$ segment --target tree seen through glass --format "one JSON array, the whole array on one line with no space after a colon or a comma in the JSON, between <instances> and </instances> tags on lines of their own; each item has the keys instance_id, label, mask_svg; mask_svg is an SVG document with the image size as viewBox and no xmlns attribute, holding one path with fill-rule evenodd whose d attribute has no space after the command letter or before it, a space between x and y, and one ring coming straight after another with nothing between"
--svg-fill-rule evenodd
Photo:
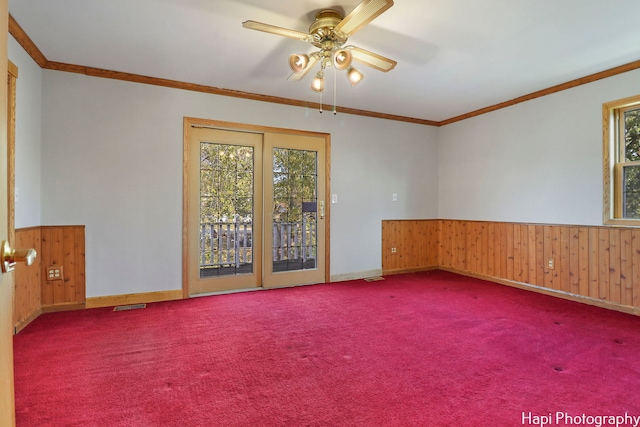
<instances>
[{"instance_id":1,"label":"tree seen through glass","mask_svg":"<svg viewBox=\"0 0 640 427\"><path fill-rule=\"evenodd\" d=\"M640 164L634 165L623 166L623 213L625 218L632 218L636 219L640 218ZM625 163L640 161L640 109L635 109L624 112L624 149Z\"/></svg>"}]
</instances>

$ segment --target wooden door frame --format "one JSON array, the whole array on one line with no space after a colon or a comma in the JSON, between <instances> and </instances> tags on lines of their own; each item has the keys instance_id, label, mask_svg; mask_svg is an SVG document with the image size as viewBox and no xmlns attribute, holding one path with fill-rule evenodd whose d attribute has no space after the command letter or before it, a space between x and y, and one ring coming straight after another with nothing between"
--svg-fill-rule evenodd
<instances>
[{"instance_id":1,"label":"wooden door frame","mask_svg":"<svg viewBox=\"0 0 640 427\"><path fill-rule=\"evenodd\" d=\"M183 153L183 216L182 239L182 280L183 298L189 298L188 260L190 255L188 245L189 191L189 178L188 173L190 162L189 156L190 128L195 127L206 127L223 130L262 133L282 133L287 134L320 137L325 139L325 201L325 254L325 265L324 274L326 282L330 281L330 173L331 134L293 129L246 124L190 117L183 117L183 142L184 146Z\"/></svg>"},{"instance_id":2,"label":"wooden door frame","mask_svg":"<svg viewBox=\"0 0 640 427\"><path fill-rule=\"evenodd\" d=\"M18 67L10 61L8 61L8 75L7 86L8 92L7 113L8 117L7 124L7 169L8 189L7 187L8 240L11 246L15 248L15 164L15 143L16 121L16 95L17 89ZM14 334L17 322L16 315L16 293L15 270L10 273L11 279L13 316Z\"/></svg>"}]
</instances>

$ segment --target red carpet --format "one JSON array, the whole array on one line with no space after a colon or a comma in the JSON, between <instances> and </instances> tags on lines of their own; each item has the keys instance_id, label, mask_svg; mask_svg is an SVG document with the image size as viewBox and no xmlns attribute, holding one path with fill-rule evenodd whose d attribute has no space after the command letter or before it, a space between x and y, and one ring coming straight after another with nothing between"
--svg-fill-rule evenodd
<instances>
[{"instance_id":1,"label":"red carpet","mask_svg":"<svg viewBox=\"0 0 640 427\"><path fill-rule=\"evenodd\" d=\"M57 426L491 426L540 425L541 416L553 415L552 425L571 425L555 419L557 412L586 420L607 416L640 416L640 318L442 272L393 276L378 282L357 281L208 297L147 305L146 309L116 312L107 309L45 314L15 337L15 384L18 427Z\"/></svg>"}]
</instances>

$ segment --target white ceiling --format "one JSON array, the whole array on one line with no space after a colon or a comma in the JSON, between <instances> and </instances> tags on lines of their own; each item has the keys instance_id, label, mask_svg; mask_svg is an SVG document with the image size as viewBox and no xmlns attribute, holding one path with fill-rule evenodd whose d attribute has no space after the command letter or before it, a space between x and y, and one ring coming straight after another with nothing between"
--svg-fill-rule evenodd
<instances>
[{"instance_id":1,"label":"white ceiling","mask_svg":"<svg viewBox=\"0 0 640 427\"><path fill-rule=\"evenodd\" d=\"M640 0L395 0L394 6L351 37L349 43L397 60L398 66L387 74L361 65L366 77L357 88L350 88L343 77L338 75L337 104L345 107L436 121L443 120L640 59ZM48 60L311 102L317 102L319 97L307 88L312 72L300 82L289 81L288 57L292 53L308 53L315 49L305 42L242 28L242 21L253 20L306 32L317 10L334 7L348 14L360 0L9 0L9 12ZM329 79L323 102L332 103L333 83Z\"/></svg>"}]
</instances>

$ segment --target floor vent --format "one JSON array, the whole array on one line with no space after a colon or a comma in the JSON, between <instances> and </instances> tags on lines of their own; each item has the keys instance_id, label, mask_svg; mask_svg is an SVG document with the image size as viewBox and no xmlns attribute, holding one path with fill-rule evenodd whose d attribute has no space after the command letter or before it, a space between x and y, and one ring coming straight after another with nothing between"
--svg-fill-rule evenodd
<instances>
[{"instance_id":1,"label":"floor vent","mask_svg":"<svg viewBox=\"0 0 640 427\"><path fill-rule=\"evenodd\" d=\"M365 281L368 282L378 281L385 280L384 277L379 276L375 276L375 277L364 278Z\"/></svg>"},{"instance_id":2,"label":"floor vent","mask_svg":"<svg viewBox=\"0 0 640 427\"><path fill-rule=\"evenodd\" d=\"M138 309L145 308L146 306L146 304L135 304L131 305L116 306L113 311L120 311Z\"/></svg>"}]
</instances>

